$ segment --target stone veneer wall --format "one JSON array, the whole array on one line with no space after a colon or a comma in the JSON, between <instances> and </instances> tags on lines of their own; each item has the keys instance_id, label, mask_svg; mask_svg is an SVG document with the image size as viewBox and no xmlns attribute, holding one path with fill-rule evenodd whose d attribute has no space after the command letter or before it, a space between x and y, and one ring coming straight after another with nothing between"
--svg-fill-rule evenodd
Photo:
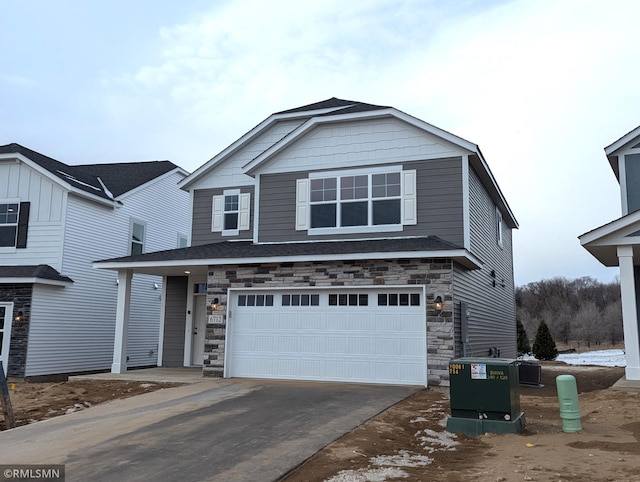
<instances>
[{"instance_id":1,"label":"stone veneer wall","mask_svg":"<svg viewBox=\"0 0 640 482\"><path fill-rule=\"evenodd\" d=\"M12 321L11 336L8 361L8 368L6 371L8 377L23 378L25 374L31 308L32 290L32 284L9 284L5 285L0 285L0 302L14 302L13 308L12 319L16 317L19 311L22 311L24 317L22 322Z\"/></svg>"},{"instance_id":2,"label":"stone veneer wall","mask_svg":"<svg viewBox=\"0 0 640 482\"><path fill-rule=\"evenodd\" d=\"M212 300L218 297L221 307L217 313L226 316L227 289L232 288L259 288L318 287L406 285L426 285L427 301L427 344L428 384L448 386L449 374L448 363L454 356L454 326L452 314L452 290L453 262L448 259L401 259L397 260L368 260L340 262L311 262L210 267L208 274L207 305L210 314ZM207 325L204 354L203 375L223 377L226 324ZM433 301L436 293L444 296L444 310L440 313L434 310Z\"/></svg>"}]
</instances>

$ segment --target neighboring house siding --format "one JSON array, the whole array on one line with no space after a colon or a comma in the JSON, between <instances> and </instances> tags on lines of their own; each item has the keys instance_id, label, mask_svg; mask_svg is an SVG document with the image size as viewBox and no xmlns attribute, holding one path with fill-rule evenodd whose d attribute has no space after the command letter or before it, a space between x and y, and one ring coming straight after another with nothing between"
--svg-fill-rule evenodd
<instances>
[{"instance_id":1,"label":"neighboring house siding","mask_svg":"<svg viewBox=\"0 0 640 482\"><path fill-rule=\"evenodd\" d=\"M31 327L27 359L26 376L108 369L112 364L117 295L116 272L92 269L92 261L127 255L130 244L129 224L132 217L145 222L145 252L176 248L177 244L177 232L188 232L188 217L178 214L188 212L188 194L174 187L181 176L171 175L123 197L122 204L114 208L93 203L74 195L69 194L62 273L74 280L73 286L63 287L35 286L34 290ZM128 338L128 367L157 365L162 277L135 274L132 283L131 305Z\"/></svg>"},{"instance_id":2,"label":"neighboring house siding","mask_svg":"<svg viewBox=\"0 0 640 482\"><path fill-rule=\"evenodd\" d=\"M27 244L26 249L0 248L0 265L28 265L47 264L60 272L62 261L61 252L62 248L64 215L66 200L66 194L65 190L23 163L9 162L0 162L0 202L4 199L18 199L22 202L31 202L30 207Z\"/></svg>"},{"instance_id":3,"label":"neighboring house siding","mask_svg":"<svg viewBox=\"0 0 640 482\"><path fill-rule=\"evenodd\" d=\"M241 230L237 236L223 236L221 232L212 232L212 204L213 196L222 195L225 189L201 189L194 192L193 204L192 223L191 245L194 246L207 244L221 241L243 239L253 239L253 224L254 186L241 186L237 187L231 186L226 189L239 189L243 193L251 193L251 199L250 230Z\"/></svg>"},{"instance_id":4,"label":"neighboring house siding","mask_svg":"<svg viewBox=\"0 0 640 482\"><path fill-rule=\"evenodd\" d=\"M402 236L423 236L434 235L453 243L463 245L462 169L460 158L451 158L402 163L403 169L417 171L417 207L418 224L404 226L402 231L384 233L383 237ZM260 189L259 242L277 242L336 239L359 239L367 237L380 237L380 233L328 235L308 235L306 231L295 231L295 213L296 180L307 177L309 172L296 172L276 174L262 175Z\"/></svg>"},{"instance_id":5,"label":"neighboring house siding","mask_svg":"<svg viewBox=\"0 0 640 482\"><path fill-rule=\"evenodd\" d=\"M166 296L164 328L162 362L162 366L169 367L184 367L185 318L188 292L188 277L167 277Z\"/></svg>"},{"instance_id":6,"label":"neighboring house siding","mask_svg":"<svg viewBox=\"0 0 640 482\"><path fill-rule=\"evenodd\" d=\"M496 230L496 207L483 186L474 170L470 169L469 181L470 187L470 232L471 252L484 263L482 269L469 271L457 264L454 269L454 296L457 303L456 310L460 309L459 302L467 302L470 312L469 325L469 342L466 356L487 356L491 347L499 348L501 357L516 357L515 303L512 255L512 231L504 222L502 231L503 247L498 246Z\"/></svg>"}]
</instances>

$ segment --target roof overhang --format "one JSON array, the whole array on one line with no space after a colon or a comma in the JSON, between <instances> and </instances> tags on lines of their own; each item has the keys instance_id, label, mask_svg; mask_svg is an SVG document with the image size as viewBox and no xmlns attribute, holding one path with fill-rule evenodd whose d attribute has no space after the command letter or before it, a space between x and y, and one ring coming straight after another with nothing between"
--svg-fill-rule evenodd
<instances>
[{"instance_id":1,"label":"roof overhang","mask_svg":"<svg viewBox=\"0 0 640 482\"><path fill-rule=\"evenodd\" d=\"M619 165L618 161L619 151L626 147L632 143L637 143L640 136L640 125L608 146L604 148L606 156L617 179L620 180L619 171Z\"/></svg>"},{"instance_id":2,"label":"roof overhang","mask_svg":"<svg viewBox=\"0 0 640 482\"><path fill-rule=\"evenodd\" d=\"M604 265L610 267L618 266L618 246L631 246L633 249L634 259L638 259L640 265L640 211L636 211L632 213L617 219L607 224L579 236L579 239L582 246Z\"/></svg>"},{"instance_id":3,"label":"roof overhang","mask_svg":"<svg viewBox=\"0 0 640 482\"><path fill-rule=\"evenodd\" d=\"M461 248L462 249L448 250L409 251L399 252L375 252L355 253L310 255L219 258L213 257L209 258L156 261L98 261L93 263L93 268L112 270L130 270L134 272L154 275L177 276L183 276L187 274L201 274L206 276L209 266L261 264L272 263L315 262L346 261L396 259L409 259L444 258L451 259L468 269L472 270L481 268L483 264L476 256Z\"/></svg>"},{"instance_id":4,"label":"roof overhang","mask_svg":"<svg viewBox=\"0 0 640 482\"><path fill-rule=\"evenodd\" d=\"M53 286L65 287L73 285L73 281L69 281L55 280L43 278L35 277L4 277L0 279L0 284L35 284Z\"/></svg>"}]
</instances>

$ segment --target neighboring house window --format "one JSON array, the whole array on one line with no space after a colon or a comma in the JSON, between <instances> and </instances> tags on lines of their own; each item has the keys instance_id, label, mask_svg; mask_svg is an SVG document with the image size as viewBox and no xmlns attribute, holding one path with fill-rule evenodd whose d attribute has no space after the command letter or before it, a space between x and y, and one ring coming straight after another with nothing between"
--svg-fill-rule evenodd
<instances>
[{"instance_id":1,"label":"neighboring house window","mask_svg":"<svg viewBox=\"0 0 640 482\"><path fill-rule=\"evenodd\" d=\"M132 220L130 228L131 232L130 255L138 255L144 253L145 240L146 232L146 226L143 222Z\"/></svg>"},{"instance_id":2,"label":"neighboring house window","mask_svg":"<svg viewBox=\"0 0 640 482\"><path fill-rule=\"evenodd\" d=\"M180 234L179 232L178 236L177 245L178 248L183 248L188 247L188 236L184 234Z\"/></svg>"},{"instance_id":3,"label":"neighboring house window","mask_svg":"<svg viewBox=\"0 0 640 482\"><path fill-rule=\"evenodd\" d=\"M501 247L503 247L503 222L502 215L498 208L496 208L496 234L497 244Z\"/></svg>"},{"instance_id":4,"label":"neighboring house window","mask_svg":"<svg viewBox=\"0 0 640 482\"><path fill-rule=\"evenodd\" d=\"M212 217L212 232L221 232L223 236L229 236L238 235L240 231L249 229L250 219L250 193L241 193L239 189L224 190L223 195L213 196Z\"/></svg>"},{"instance_id":5,"label":"neighboring house window","mask_svg":"<svg viewBox=\"0 0 640 482\"><path fill-rule=\"evenodd\" d=\"M30 206L30 202L24 202L13 201L9 202L0 203L0 247L21 248L26 248L27 242L27 234Z\"/></svg>"},{"instance_id":6,"label":"neighboring house window","mask_svg":"<svg viewBox=\"0 0 640 482\"><path fill-rule=\"evenodd\" d=\"M308 179L298 179L297 184L296 213L296 230L309 230L309 234L327 234L331 232L356 232L401 230L403 225L416 224L416 171L385 168L374 168L367 171L349 171L334 173L320 173L310 175Z\"/></svg>"}]
</instances>

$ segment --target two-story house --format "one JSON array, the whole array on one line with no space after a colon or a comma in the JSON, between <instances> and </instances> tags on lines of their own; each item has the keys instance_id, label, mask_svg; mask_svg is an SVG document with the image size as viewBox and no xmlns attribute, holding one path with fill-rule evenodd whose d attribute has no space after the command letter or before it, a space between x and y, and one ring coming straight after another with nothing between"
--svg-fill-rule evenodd
<instances>
[{"instance_id":1,"label":"two-story house","mask_svg":"<svg viewBox=\"0 0 640 482\"><path fill-rule=\"evenodd\" d=\"M117 298L117 276L113 273L92 269L92 262L98 259L187 246L189 225L189 195L177 186L188 174L169 161L84 165L68 165L16 144L8 144L0 148L0 356L8 376L20 378L110 369L112 360ZM129 367L157 365L163 277L138 274L133 281L130 302L132 323L127 334Z\"/></svg>"},{"instance_id":2,"label":"two-story house","mask_svg":"<svg viewBox=\"0 0 640 482\"><path fill-rule=\"evenodd\" d=\"M336 98L273 114L183 180L179 185L190 193L192 208L190 248L101 261L94 266L119 271L121 300L125 299L131 273L155 274L165 277L163 330L159 363L165 366L203 365L203 375L421 385L448 383L448 361L460 355L516 357L516 333L511 231L518 225L478 146L396 109ZM126 338L115 339L113 372L126 371ZM118 314L120 333L125 332L130 317L122 300Z\"/></svg>"},{"instance_id":3,"label":"two-story house","mask_svg":"<svg viewBox=\"0 0 640 482\"><path fill-rule=\"evenodd\" d=\"M621 197L622 217L580 236L581 245L605 266L619 266L624 336L626 359L625 377L627 381L640 382L640 340L638 316L640 309L640 128L639 126L604 149L609 162L620 185Z\"/></svg>"}]
</instances>

